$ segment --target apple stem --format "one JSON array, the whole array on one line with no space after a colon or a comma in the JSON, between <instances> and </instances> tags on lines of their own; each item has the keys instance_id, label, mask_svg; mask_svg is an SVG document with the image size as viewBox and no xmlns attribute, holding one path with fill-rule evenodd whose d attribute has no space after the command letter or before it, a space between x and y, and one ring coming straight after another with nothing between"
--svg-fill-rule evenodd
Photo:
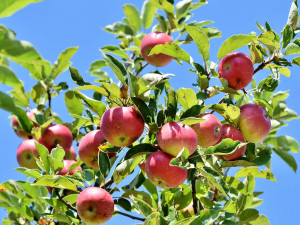
<instances>
[{"instance_id":1,"label":"apple stem","mask_svg":"<svg viewBox=\"0 0 300 225\"><path fill-rule=\"evenodd\" d=\"M130 215L130 214L125 213L118 211L117 212L118 214L128 217L132 219L143 221L145 221L145 219L143 218L138 217Z\"/></svg>"}]
</instances>

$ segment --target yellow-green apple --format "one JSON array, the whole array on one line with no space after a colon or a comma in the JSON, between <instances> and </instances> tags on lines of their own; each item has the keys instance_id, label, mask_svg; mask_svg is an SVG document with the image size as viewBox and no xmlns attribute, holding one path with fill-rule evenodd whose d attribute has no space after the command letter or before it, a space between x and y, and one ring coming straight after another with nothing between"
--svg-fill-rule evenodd
<instances>
[{"instance_id":1,"label":"yellow-green apple","mask_svg":"<svg viewBox=\"0 0 300 225\"><path fill-rule=\"evenodd\" d=\"M270 118L268 114L264 109L264 108L258 105L254 104L246 104L240 107L240 114L239 127L244 136L247 141L255 143L261 141L268 136L269 133L271 128L271 122Z\"/></svg>"},{"instance_id":2,"label":"yellow-green apple","mask_svg":"<svg viewBox=\"0 0 300 225\"><path fill-rule=\"evenodd\" d=\"M139 111L138 111L132 107L123 107L114 107L107 110L105 112L102 116L100 124L100 128L105 139L110 143L115 146L122 147L128 146L134 142L142 135L144 128L144 121Z\"/></svg>"},{"instance_id":3,"label":"yellow-green apple","mask_svg":"<svg viewBox=\"0 0 300 225\"><path fill-rule=\"evenodd\" d=\"M240 141L244 143L245 143L245 139L243 135L238 129L233 126L227 124L223 124L221 130L221 136L219 140L220 143L223 139L230 138L235 141ZM246 146L242 146L233 152L229 154L220 156L222 159L228 161L235 160L241 158L244 154L246 150Z\"/></svg>"},{"instance_id":4,"label":"yellow-green apple","mask_svg":"<svg viewBox=\"0 0 300 225\"><path fill-rule=\"evenodd\" d=\"M112 217L114 210L114 201L111 195L105 190L101 188L97 187L88 187L81 192L77 198L76 207L78 214L82 220L86 223L90 225L95 225L102 224L106 222Z\"/></svg>"},{"instance_id":5,"label":"yellow-green apple","mask_svg":"<svg viewBox=\"0 0 300 225\"><path fill-rule=\"evenodd\" d=\"M163 32L154 32L150 33L144 37L141 43L141 53L143 57L148 63L157 67L161 67L166 65L170 63L172 61L173 57L162 53L156 54L149 56L149 54L151 51L151 49L157 45L161 44L170 43L172 42L172 38L167 34Z\"/></svg>"},{"instance_id":6,"label":"yellow-green apple","mask_svg":"<svg viewBox=\"0 0 300 225\"><path fill-rule=\"evenodd\" d=\"M29 140L24 140L19 146L17 150L17 160L19 164L21 167L25 167L31 169L39 169L39 168L36 162L35 157L39 157L39 153L38 152L35 144L37 141L33 139L27 139Z\"/></svg>"},{"instance_id":7,"label":"yellow-green apple","mask_svg":"<svg viewBox=\"0 0 300 225\"><path fill-rule=\"evenodd\" d=\"M75 160L76 158L76 152L73 146L70 147L70 148L66 150L65 148L65 154L64 159L70 159Z\"/></svg>"},{"instance_id":8,"label":"yellow-green apple","mask_svg":"<svg viewBox=\"0 0 300 225\"><path fill-rule=\"evenodd\" d=\"M157 142L160 148L165 152L171 155L176 156L177 156L180 151L184 148L185 148L189 151L189 155L193 154L195 151L197 147L198 143L197 135L196 133L191 127L180 122L170 122L165 124L164 124L159 131L157 135Z\"/></svg>"},{"instance_id":9,"label":"yellow-green apple","mask_svg":"<svg viewBox=\"0 0 300 225\"><path fill-rule=\"evenodd\" d=\"M26 132L23 130L22 129L17 119L15 118L17 117L13 117L12 120L12 126L14 131L17 136L23 139L28 139L33 135ZM32 121L32 117L34 116L34 113L30 111L26 111L26 113L29 119L33 122L34 126L38 126L37 124Z\"/></svg>"},{"instance_id":10,"label":"yellow-green apple","mask_svg":"<svg viewBox=\"0 0 300 225\"><path fill-rule=\"evenodd\" d=\"M71 145L72 145L73 139L72 134L68 127L65 126L61 124L51 124L53 125L49 125L44 131L39 141L42 144L46 147L47 147L50 152L53 148L57 147L57 143L58 144L65 150L66 149L70 149Z\"/></svg>"},{"instance_id":11,"label":"yellow-green apple","mask_svg":"<svg viewBox=\"0 0 300 225\"><path fill-rule=\"evenodd\" d=\"M228 86L236 90L239 90L245 88L250 82L252 78L254 70L253 63L249 57L246 54L238 52L234 52L236 53L231 53L225 56L221 61L218 70L220 79L221 78L225 78L228 82Z\"/></svg>"},{"instance_id":12,"label":"yellow-green apple","mask_svg":"<svg viewBox=\"0 0 300 225\"><path fill-rule=\"evenodd\" d=\"M72 175L77 171L82 171L82 168L79 166L73 170L71 171L69 171L70 167L77 162L74 160L69 159L65 159L64 162L64 167L59 173L58 171L58 175Z\"/></svg>"},{"instance_id":13,"label":"yellow-green apple","mask_svg":"<svg viewBox=\"0 0 300 225\"><path fill-rule=\"evenodd\" d=\"M196 133L198 138L198 144L203 147L206 147L215 145L218 141L221 135L221 128L222 124L216 116L212 114L204 114L198 117L206 120L196 124L194 124L191 126Z\"/></svg>"},{"instance_id":14,"label":"yellow-green apple","mask_svg":"<svg viewBox=\"0 0 300 225\"><path fill-rule=\"evenodd\" d=\"M151 154L146 161L146 163L145 168L148 179L155 185L162 188L172 188L176 187L185 181L187 177L188 171L176 166L169 166L170 162L174 157L162 151L158 151L156 152Z\"/></svg>"}]
</instances>

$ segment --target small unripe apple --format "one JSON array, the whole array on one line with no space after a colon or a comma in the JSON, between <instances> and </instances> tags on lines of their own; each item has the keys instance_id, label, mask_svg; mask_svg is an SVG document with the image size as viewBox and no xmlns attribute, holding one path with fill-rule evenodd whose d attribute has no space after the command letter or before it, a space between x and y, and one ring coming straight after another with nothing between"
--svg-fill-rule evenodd
<instances>
[{"instance_id":1,"label":"small unripe apple","mask_svg":"<svg viewBox=\"0 0 300 225\"><path fill-rule=\"evenodd\" d=\"M64 162L64 168L57 174L60 175L65 175L67 174L72 175L77 171L82 171L82 168L79 166L73 170L69 172L70 167L77 162L74 160L69 159L65 159Z\"/></svg>"},{"instance_id":2,"label":"small unripe apple","mask_svg":"<svg viewBox=\"0 0 300 225\"><path fill-rule=\"evenodd\" d=\"M102 224L106 222L112 217L114 210L114 201L111 195L105 190L101 188L97 187L89 187L85 189L79 194L77 201L76 206L78 214L82 220L86 223L91 225L95 225Z\"/></svg>"},{"instance_id":3,"label":"small unripe apple","mask_svg":"<svg viewBox=\"0 0 300 225\"><path fill-rule=\"evenodd\" d=\"M227 124L223 124L222 127L221 132L221 136L219 140L220 143L223 139L230 138L234 141L240 141L244 143L246 142L242 133L236 128L232 126ZM246 146L244 146L237 149L237 150L232 153L226 155L222 155L221 158L224 160L228 161L235 160L241 158L244 154L246 150Z\"/></svg>"},{"instance_id":4,"label":"small unripe apple","mask_svg":"<svg viewBox=\"0 0 300 225\"><path fill-rule=\"evenodd\" d=\"M212 114L204 114L198 117L206 120L191 126L194 131L196 132L198 139L198 144L202 147L206 147L215 145L218 141L221 135L221 128L222 124L216 116Z\"/></svg>"},{"instance_id":5,"label":"small unripe apple","mask_svg":"<svg viewBox=\"0 0 300 225\"><path fill-rule=\"evenodd\" d=\"M150 64L157 67L161 67L166 65L170 63L172 61L173 57L162 53L156 54L149 56L148 56L154 46L161 44L170 43L172 42L172 38L167 34L162 32L152 32L154 33L150 33L144 37L141 43L141 53L144 59Z\"/></svg>"},{"instance_id":6,"label":"small unripe apple","mask_svg":"<svg viewBox=\"0 0 300 225\"><path fill-rule=\"evenodd\" d=\"M193 154L198 146L198 142L197 135L193 129L187 125L184 124L180 122L170 122L165 124L164 124L159 131L157 135L157 142L160 148L165 152L171 155L176 156L177 156L180 151L184 148L185 148L189 151L189 155Z\"/></svg>"},{"instance_id":7,"label":"small unripe apple","mask_svg":"<svg viewBox=\"0 0 300 225\"><path fill-rule=\"evenodd\" d=\"M146 163L145 168L148 179L155 185L162 188L172 188L176 187L181 184L185 181L187 177L188 171L176 166L169 166L170 162L174 157L162 151L158 151L156 152L151 154L147 160L146 159Z\"/></svg>"},{"instance_id":8,"label":"small unripe apple","mask_svg":"<svg viewBox=\"0 0 300 225\"><path fill-rule=\"evenodd\" d=\"M231 53L225 56L221 61L218 70L220 79L221 78L225 78L228 82L228 86L236 90L239 90L245 88L250 82L252 78L254 70L253 63L249 57L243 53L237 52L233 53Z\"/></svg>"},{"instance_id":9,"label":"small unripe apple","mask_svg":"<svg viewBox=\"0 0 300 225\"><path fill-rule=\"evenodd\" d=\"M29 139L30 135L31 136L33 135L26 132L23 130L22 129L18 121L14 116L12 119L12 126L16 135L21 138L24 139ZM33 122L34 126L38 126L37 124L32 121L32 117L34 116L34 113L30 111L26 111L26 113L30 120Z\"/></svg>"},{"instance_id":10,"label":"small unripe apple","mask_svg":"<svg viewBox=\"0 0 300 225\"><path fill-rule=\"evenodd\" d=\"M66 149L70 149L71 145L72 145L73 139L71 131L65 126L61 124L51 124L53 125L49 125L44 131L39 141L42 144L46 147L47 147L50 152L53 148L57 147L57 143L58 144L65 150Z\"/></svg>"},{"instance_id":11,"label":"small unripe apple","mask_svg":"<svg viewBox=\"0 0 300 225\"><path fill-rule=\"evenodd\" d=\"M144 130L144 121L141 115L137 110L132 107L114 107L107 110L102 116L100 124L100 128L105 139L110 143L115 146L122 147L128 146L137 140L142 134Z\"/></svg>"},{"instance_id":12,"label":"small unripe apple","mask_svg":"<svg viewBox=\"0 0 300 225\"><path fill-rule=\"evenodd\" d=\"M240 107L240 114L239 127L244 136L247 141L255 143L262 141L263 139L267 137L270 131L271 127L271 121L269 116L267 112L261 106L254 104L246 104Z\"/></svg>"},{"instance_id":13,"label":"small unripe apple","mask_svg":"<svg viewBox=\"0 0 300 225\"><path fill-rule=\"evenodd\" d=\"M21 167L25 167L31 169L39 169L39 168L34 157L39 157L39 153L38 152L35 144L37 141L33 139L27 139L29 140L24 140L20 145L17 150L17 160L18 162Z\"/></svg>"},{"instance_id":14,"label":"small unripe apple","mask_svg":"<svg viewBox=\"0 0 300 225\"><path fill-rule=\"evenodd\" d=\"M75 160L76 158L76 152L73 146L72 145L69 149L65 150L65 155L64 159L70 159Z\"/></svg>"}]
</instances>

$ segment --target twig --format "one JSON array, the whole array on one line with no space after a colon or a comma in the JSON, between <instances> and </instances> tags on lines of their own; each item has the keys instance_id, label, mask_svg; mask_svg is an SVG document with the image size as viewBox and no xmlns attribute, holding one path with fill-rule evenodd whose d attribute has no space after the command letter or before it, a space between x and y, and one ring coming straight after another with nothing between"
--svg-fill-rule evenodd
<instances>
[{"instance_id":1,"label":"twig","mask_svg":"<svg viewBox=\"0 0 300 225\"><path fill-rule=\"evenodd\" d=\"M76 210L76 208L75 208L69 204L65 201L63 199L58 192L58 189L54 188L56 194L60 201L61 201L71 210L77 211Z\"/></svg>"},{"instance_id":2,"label":"twig","mask_svg":"<svg viewBox=\"0 0 300 225\"><path fill-rule=\"evenodd\" d=\"M118 211L117 212L118 214L128 217L132 219L143 221L145 221L145 219L143 218L138 217L130 215L130 214L125 213Z\"/></svg>"},{"instance_id":3,"label":"twig","mask_svg":"<svg viewBox=\"0 0 300 225\"><path fill-rule=\"evenodd\" d=\"M137 71L136 76L138 76L141 71L148 65L149 65L149 63L145 63L145 64L141 66L141 68Z\"/></svg>"},{"instance_id":4,"label":"twig","mask_svg":"<svg viewBox=\"0 0 300 225\"><path fill-rule=\"evenodd\" d=\"M218 189L216 187L214 190L214 193L212 197L211 201L215 201L217 197L218 193Z\"/></svg>"},{"instance_id":5,"label":"twig","mask_svg":"<svg viewBox=\"0 0 300 225\"><path fill-rule=\"evenodd\" d=\"M226 94L225 96L216 104L220 104L224 102ZM211 114L216 111L214 110L212 110L208 113Z\"/></svg>"},{"instance_id":6,"label":"twig","mask_svg":"<svg viewBox=\"0 0 300 225\"><path fill-rule=\"evenodd\" d=\"M109 186L114 182L113 179L109 178L111 179L109 179L101 186L99 187L104 188Z\"/></svg>"},{"instance_id":7,"label":"twig","mask_svg":"<svg viewBox=\"0 0 300 225\"><path fill-rule=\"evenodd\" d=\"M230 167L227 167L224 173L224 176L228 176L227 175L230 169Z\"/></svg>"},{"instance_id":8,"label":"twig","mask_svg":"<svg viewBox=\"0 0 300 225\"><path fill-rule=\"evenodd\" d=\"M261 63L254 71L253 75L264 68L264 67L272 62L277 58L275 56L270 59Z\"/></svg>"},{"instance_id":9,"label":"twig","mask_svg":"<svg viewBox=\"0 0 300 225\"><path fill-rule=\"evenodd\" d=\"M47 91L48 101L48 107L51 108L51 94L50 89L51 88L47 87Z\"/></svg>"},{"instance_id":10,"label":"twig","mask_svg":"<svg viewBox=\"0 0 300 225\"><path fill-rule=\"evenodd\" d=\"M195 181L196 183L196 178L194 178L194 180L193 178L191 182L192 184L192 192L193 206L194 214L196 215L198 210L197 208L197 204L196 189L196 185Z\"/></svg>"}]
</instances>

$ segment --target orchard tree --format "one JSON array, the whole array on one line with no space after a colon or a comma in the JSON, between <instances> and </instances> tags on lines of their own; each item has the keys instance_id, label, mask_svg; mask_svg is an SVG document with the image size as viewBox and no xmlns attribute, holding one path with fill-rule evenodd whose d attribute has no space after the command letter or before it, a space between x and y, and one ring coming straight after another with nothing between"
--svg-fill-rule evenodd
<instances>
[{"instance_id":1,"label":"orchard tree","mask_svg":"<svg viewBox=\"0 0 300 225\"><path fill-rule=\"evenodd\" d=\"M66 48L53 65L42 57L29 42L19 41L13 31L2 25L0 29L0 82L13 88L7 93L0 91L0 108L11 113L11 123L16 135L24 139L16 152L19 167L17 171L28 176L25 181L7 181L0 185L0 206L6 208L8 215L1 224L29 224L33 222L40 224L103 224L113 216L127 216L143 224L171 225L216 224L232 225L237 224L269 224L267 217L254 208L263 202L257 197L262 193L254 191L255 178L275 179L270 167L272 155L277 154L296 172L297 165L292 153L300 152L297 141L289 136L277 136L278 131L290 121L299 117L286 103L288 91L276 91L282 76L290 76L289 66L300 66L300 57L285 57L300 54L300 41L297 37L299 18L297 0L292 3L287 22L280 34L276 33L268 22L263 25L257 23L258 33L232 35L220 46L217 55L219 62L210 61L210 40L221 36L219 29L210 26L211 21L191 22L194 11L206 4L206 0L195 1L189 0L146 0L141 10L130 4L123 5L125 17L122 22L117 22L103 28L119 41L119 46L101 46L102 59L91 63L89 72L98 79L91 83L86 81L75 67L71 67L70 59L77 52L77 47ZM194 83L176 90L172 86L172 74L160 72L160 67L167 69L171 60L188 65L190 73L194 73L197 78ZM23 84L9 66L10 60L26 68L36 83L30 90L25 90ZM33 1L0 1L0 17L6 17ZM62 121L52 106L55 97L63 94L68 113L73 117L73 121ZM76 86L72 91L66 82L57 83L56 78L67 69ZM194 59L184 49L187 44L194 44L198 49L200 58ZM256 76L262 69L271 71L269 76ZM240 168L234 175L228 176L230 167ZM78 143L78 158L72 145ZM144 73L144 67L152 68L152 72ZM239 52L243 46L248 47L248 52ZM110 68L111 75L104 71L106 67ZM133 211L140 213L139 217L132 215Z\"/></svg>"}]
</instances>

